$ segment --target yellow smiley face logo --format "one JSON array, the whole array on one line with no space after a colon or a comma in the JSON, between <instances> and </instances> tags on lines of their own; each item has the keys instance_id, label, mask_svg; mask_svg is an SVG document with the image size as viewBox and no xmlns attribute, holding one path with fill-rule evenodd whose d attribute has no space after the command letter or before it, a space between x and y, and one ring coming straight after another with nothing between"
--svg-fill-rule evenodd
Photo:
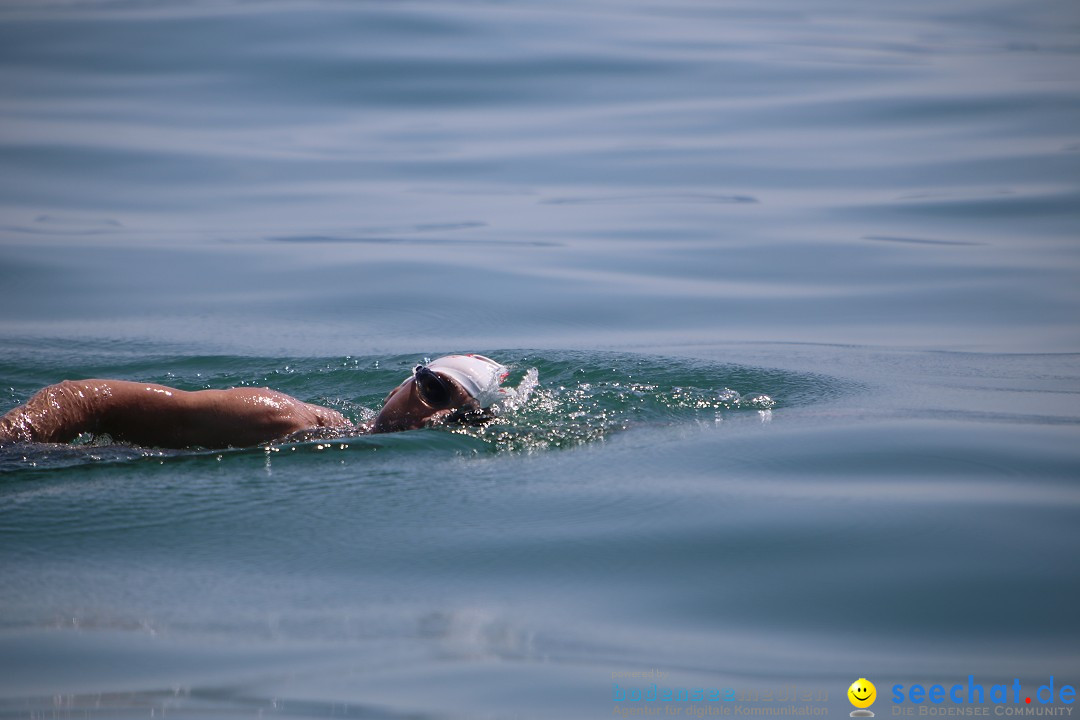
<instances>
[{"instance_id":1,"label":"yellow smiley face logo","mask_svg":"<svg viewBox=\"0 0 1080 720\"><path fill-rule=\"evenodd\" d=\"M871 682L864 678L861 678L852 683L848 690L848 698L852 705L857 708L866 708L872 705L876 698L876 688Z\"/></svg>"}]
</instances>

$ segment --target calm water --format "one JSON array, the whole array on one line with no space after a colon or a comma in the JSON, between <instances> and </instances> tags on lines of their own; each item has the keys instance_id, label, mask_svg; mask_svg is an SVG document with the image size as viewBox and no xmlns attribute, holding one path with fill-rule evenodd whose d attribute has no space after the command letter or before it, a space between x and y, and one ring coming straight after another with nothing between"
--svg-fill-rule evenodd
<instances>
[{"instance_id":1,"label":"calm water","mask_svg":"<svg viewBox=\"0 0 1080 720\"><path fill-rule=\"evenodd\" d=\"M878 716L890 716L892 684L1021 681L1026 689L1080 681L1080 72L1080 5L1064 2L719 2L588 0L579 2L223 3L84 0L0 5L0 412L61 378L102 376L162 382L188 389L265 384L365 419L416 361L457 350L484 352L512 366L514 384L540 378L526 402L483 431L427 431L223 452L160 451L103 444L0 447L0 717L604 718L621 709L612 683L648 685L613 674L660 670L667 685L825 692L810 708L846 718L846 687L861 676L878 683Z\"/></svg>"}]
</instances>

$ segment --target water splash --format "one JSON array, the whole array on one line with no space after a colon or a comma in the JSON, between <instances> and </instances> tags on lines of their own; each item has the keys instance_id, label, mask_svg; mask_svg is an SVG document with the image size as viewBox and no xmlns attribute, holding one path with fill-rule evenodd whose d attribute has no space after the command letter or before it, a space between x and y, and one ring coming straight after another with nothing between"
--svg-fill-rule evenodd
<instances>
[{"instance_id":1,"label":"water splash","mask_svg":"<svg viewBox=\"0 0 1080 720\"><path fill-rule=\"evenodd\" d=\"M775 398L756 389L765 386L776 395L798 379L788 374L746 367L711 365L692 360L619 355L596 355L589 357L544 356L522 360L535 360L539 368L530 365L493 422L480 427L450 428L451 432L484 440L496 451L526 452L569 447L603 440L611 434L640 426L665 425L714 419L718 413L765 412L781 406ZM727 385L739 383L742 392ZM768 385L775 381L775 391Z\"/></svg>"},{"instance_id":2,"label":"water splash","mask_svg":"<svg viewBox=\"0 0 1080 720\"><path fill-rule=\"evenodd\" d=\"M311 437L275 444L275 448L293 453L387 449L405 453L426 452L537 452L603 441L614 433L657 426L720 421L732 415L759 413L765 423L775 410L821 402L841 391L840 381L815 375L681 358L612 353L549 351L534 353L495 350L487 352L512 368L507 393L497 406L495 419L481 426L437 428L413 433L335 439L327 446L325 438ZM171 358L115 367L94 366L92 374L160 382L186 389L239 386L269 386L308 401L337 409L358 424L371 421L386 395L422 357L412 355L317 360L221 357ZM0 470L45 469L90 463L175 460L202 455L221 457L221 452L156 450L112 444L107 438L83 437L70 445L47 445L0 448ZM13 391L10 406L22 401L38 388L32 380ZM254 450L241 448L228 454L247 454Z\"/></svg>"}]
</instances>

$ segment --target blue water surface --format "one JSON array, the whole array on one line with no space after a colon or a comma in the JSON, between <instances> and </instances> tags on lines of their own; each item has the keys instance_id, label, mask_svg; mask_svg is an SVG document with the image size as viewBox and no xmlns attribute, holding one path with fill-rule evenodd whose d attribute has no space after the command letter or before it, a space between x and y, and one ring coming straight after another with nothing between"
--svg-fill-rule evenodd
<instances>
[{"instance_id":1,"label":"blue water surface","mask_svg":"<svg viewBox=\"0 0 1080 720\"><path fill-rule=\"evenodd\" d=\"M878 683L878 716L890 714L892 684L1021 681L1026 689L1080 682L1080 485L1080 8L1073 0L914 2L615 0L564 2L177 2L44 0L0 5L0 412L62 378L113 377L198 389L264 384L365 420L416 362L454 351L481 351L509 365L514 385L539 376L528 400L483 429L435 430L214 452L136 448L83 437L78 444L0 447L0 717L147 717L594 718L665 705L618 701L615 687L637 672L679 687L735 687L745 708L778 708L759 693L796 687L825 695L794 706L843 718L848 684L862 676ZM721 704L683 704L700 717Z\"/></svg>"}]
</instances>

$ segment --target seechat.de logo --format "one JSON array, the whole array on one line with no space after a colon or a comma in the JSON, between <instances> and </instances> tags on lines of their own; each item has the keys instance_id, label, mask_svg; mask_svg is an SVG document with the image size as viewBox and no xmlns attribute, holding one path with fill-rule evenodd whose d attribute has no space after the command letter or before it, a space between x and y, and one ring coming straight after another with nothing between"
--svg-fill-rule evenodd
<instances>
[{"instance_id":1,"label":"seechat.de logo","mask_svg":"<svg viewBox=\"0 0 1080 720\"><path fill-rule=\"evenodd\" d=\"M1073 685L1062 683L1050 675L1048 682L1037 687L1034 691L1024 689L1020 680L1016 677L1009 683L985 685L976 681L974 675L969 675L966 683L924 685L920 684L896 684L891 687L891 700L894 705L893 715L941 715L945 714L988 715L1003 716L1030 715L1053 715L1072 714L1070 706L1076 701L1076 691ZM956 712L956 705L991 706L982 708L973 708L963 713Z\"/></svg>"}]
</instances>

